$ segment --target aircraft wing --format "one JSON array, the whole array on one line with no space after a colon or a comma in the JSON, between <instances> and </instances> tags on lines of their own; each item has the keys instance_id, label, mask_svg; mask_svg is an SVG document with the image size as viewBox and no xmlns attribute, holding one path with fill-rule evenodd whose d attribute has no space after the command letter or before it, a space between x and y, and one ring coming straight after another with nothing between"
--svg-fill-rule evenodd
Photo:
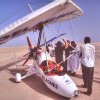
<instances>
[{"instance_id":1,"label":"aircraft wing","mask_svg":"<svg viewBox=\"0 0 100 100\"><path fill-rule=\"evenodd\" d=\"M74 18L78 16L81 16L83 13L81 9L75 4L70 0L54 0L54 1L43 7L33 12L18 20L6 27L2 30L0 32L0 44L2 44L8 41L9 41L9 40L24 34L27 32L34 31L38 30L38 27L41 22L45 27L45 25L58 22L68 20Z\"/></svg>"}]
</instances>

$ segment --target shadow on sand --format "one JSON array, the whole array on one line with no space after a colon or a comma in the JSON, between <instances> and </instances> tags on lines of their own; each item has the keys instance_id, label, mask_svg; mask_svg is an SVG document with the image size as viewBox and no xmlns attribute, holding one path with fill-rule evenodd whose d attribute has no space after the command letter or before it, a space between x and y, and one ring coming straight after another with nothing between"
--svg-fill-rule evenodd
<instances>
[{"instance_id":1,"label":"shadow on sand","mask_svg":"<svg viewBox=\"0 0 100 100\"><path fill-rule=\"evenodd\" d=\"M12 62L3 66L0 66L0 71L4 70L16 64L15 63L15 62L16 61ZM25 60L25 58L23 59L17 60L16 63L18 63L24 60Z\"/></svg>"},{"instance_id":2,"label":"shadow on sand","mask_svg":"<svg viewBox=\"0 0 100 100\"><path fill-rule=\"evenodd\" d=\"M93 82L100 83L100 78L93 77ZM72 77L78 78L83 80L82 76L83 75L77 74L74 76Z\"/></svg>"}]
</instances>

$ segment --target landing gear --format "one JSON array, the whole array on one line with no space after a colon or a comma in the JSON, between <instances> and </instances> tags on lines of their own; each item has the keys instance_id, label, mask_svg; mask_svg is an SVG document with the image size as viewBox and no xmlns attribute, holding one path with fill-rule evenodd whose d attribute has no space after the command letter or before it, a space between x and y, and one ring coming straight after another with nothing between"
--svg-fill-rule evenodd
<instances>
[{"instance_id":1,"label":"landing gear","mask_svg":"<svg viewBox=\"0 0 100 100\"><path fill-rule=\"evenodd\" d=\"M16 73L15 78L15 79L17 83L21 82L21 74L20 73Z\"/></svg>"},{"instance_id":2,"label":"landing gear","mask_svg":"<svg viewBox=\"0 0 100 100\"><path fill-rule=\"evenodd\" d=\"M80 91L79 90L75 90L73 94L74 97L78 97L80 95Z\"/></svg>"}]
</instances>

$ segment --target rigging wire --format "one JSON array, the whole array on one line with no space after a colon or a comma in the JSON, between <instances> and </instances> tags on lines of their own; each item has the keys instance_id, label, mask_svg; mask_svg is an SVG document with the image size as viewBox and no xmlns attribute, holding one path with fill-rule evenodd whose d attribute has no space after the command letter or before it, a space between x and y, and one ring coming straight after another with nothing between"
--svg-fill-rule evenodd
<instances>
[{"instance_id":1,"label":"rigging wire","mask_svg":"<svg viewBox=\"0 0 100 100\"><path fill-rule=\"evenodd\" d=\"M53 34L54 32L57 36L58 37L62 40L63 40L64 44L65 42L65 40L60 36L55 32L57 31L55 31L48 26L47 26L52 32L53 30ZM65 61L70 58L70 57L74 55L74 53L65 58L65 60L61 61L59 64L63 63ZM75 50L75 49L69 42L68 44Z\"/></svg>"},{"instance_id":2,"label":"rigging wire","mask_svg":"<svg viewBox=\"0 0 100 100\"><path fill-rule=\"evenodd\" d=\"M35 46L36 44L36 38L33 30L34 41L35 39Z\"/></svg>"},{"instance_id":3,"label":"rigging wire","mask_svg":"<svg viewBox=\"0 0 100 100\"><path fill-rule=\"evenodd\" d=\"M47 3L54 1L52 0L48 0L44 2L43 1L35 3L31 2L29 3L36 5L37 5L41 4L39 5Z\"/></svg>"},{"instance_id":4,"label":"rigging wire","mask_svg":"<svg viewBox=\"0 0 100 100\"><path fill-rule=\"evenodd\" d=\"M43 38L45 46L45 51L47 51L46 45L47 46L45 33L43 28Z\"/></svg>"},{"instance_id":5,"label":"rigging wire","mask_svg":"<svg viewBox=\"0 0 100 100\"><path fill-rule=\"evenodd\" d=\"M61 41L62 39L65 44L65 40L60 36L52 29L48 26L47 26L52 32L53 30L53 34L54 33L58 36L56 37L60 37ZM74 53L65 58L65 60L61 61L59 64L63 63L65 61L70 58L70 57L74 55ZM71 47L75 50L75 49L72 45L68 43Z\"/></svg>"},{"instance_id":6,"label":"rigging wire","mask_svg":"<svg viewBox=\"0 0 100 100\"><path fill-rule=\"evenodd\" d=\"M16 67L16 69L18 69L17 60L15 51L15 47L13 47L14 58L14 62Z\"/></svg>"},{"instance_id":7,"label":"rigging wire","mask_svg":"<svg viewBox=\"0 0 100 100\"><path fill-rule=\"evenodd\" d=\"M60 24L58 29L58 34L60 32L60 29L63 21L63 17L61 18ZM63 15L66 12L66 9L67 9L67 3L64 10L63 10ZM68 3L68 2L67 2Z\"/></svg>"},{"instance_id":8,"label":"rigging wire","mask_svg":"<svg viewBox=\"0 0 100 100\"><path fill-rule=\"evenodd\" d=\"M60 31L62 23L62 21L61 21L59 26L58 29L58 35L60 35ZM59 38L60 37L58 37L57 42Z\"/></svg>"},{"instance_id":9,"label":"rigging wire","mask_svg":"<svg viewBox=\"0 0 100 100\"><path fill-rule=\"evenodd\" d=\"M71 20L69 20L69 24L71 31L74 41L76 42L76 40L73 27L72 26Z\"/></svg>"},{"instance_id":10,"label":"rigging wire","mask_svg":"<svg viewBox=\"0 0 100 100\"><path fill-rule=\"evenodd\" d=\"M60 23L59 21L60 25L59 23L58 33L57 31L58 35L60 35L60 31L63 20L63 18L62 16ZM65 10L64 8L63 13L65 13L67 8L67 4L66 3ZM68 3L68 2L67 1L67 3ZM55 21L55 23L56 23L56 22ZM59 40L59 37L58 38Z\"/></svg>"},{"instance_id":11,"label":"rigging wire","mask_svg":"<svg viewBox=\"0 0 100 100\"><path fill-rule=\"evenodd\" d=\"M69 21L69 25L71 30L72 35L75 41L74 31L71 23L70 14L68 16ZM67 9L69 6L68 4ZM69 11L68 10L68 12L69 12Z\"/></svg>"},{"instance_id":12,"label":"rigging wire","mask_svg":"<svg viewBox=\"0 0 100 100\"><path fill-rule=\"evenodd\" d=\"M77 48L78 51L79 49L79 48L76 42L76 40L75 33L73 32L75 32L72 25L70 18L69 19L69 24L71 31L74 42L75 40L76 46L74 49ZM68 15L68 17L69 17L69 16Z\"/></svg>"},{"instance_id":13,"label":"rigging wire","mask_svg":"<svg viewBox=\"0 0 100 100\"><path fill-rule=\"evenodd\" d=\"M6 18L2 21L0 23L1 24L5 23L7 21L9 21L7 20L11 18L20 12L21 10L26 8L27 6L27 4L24 5L20 8L17 10L12 14ZM48 0L44 2L40 2L34 3L30 2L30 3L35 5L36 7L37 5L37 4L41 3L40 4L47 2L46 3L53 1L52 0Z\"/></svg>"},{"instance_id":14,"label":"rigging wire","mask_svg":"<svg viewBox=\"0 0 100 100\"><path fill-rule=\"evenodd\" d=\"M56 33L57 38L58 36L65 44L65 40L60 36L58 34L55 30L51 29L50 27L46 25L55 35ZM75 49L72 45L68 43L73 49Z\"/></svg>"},{"instance_id":15,"label":"rigging wire","mask_svg":"<svg viewBox=\"0 0 100 100\"><path fill-rule=\"evenodd\" d=\"M0 24L2 24L12 17L16 15L17 13L21 11L21 9L26 8L26 5L25 5L19 9L12 14L2 21L1 20Z\"/></svg>"}]
</instances>

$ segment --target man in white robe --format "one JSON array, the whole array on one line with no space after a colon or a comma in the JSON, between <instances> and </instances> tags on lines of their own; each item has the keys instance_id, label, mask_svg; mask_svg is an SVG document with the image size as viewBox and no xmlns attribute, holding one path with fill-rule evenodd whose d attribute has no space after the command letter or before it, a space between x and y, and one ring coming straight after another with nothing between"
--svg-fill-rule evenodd
<instances>
[{"instance_id":1,"label":"man in white robe","mask_svg":"<svg viewBox=\"0 0 100 100\"><path fill-rule=\"evenodd\" d=\"M70 71L72 75L75 75L75 72L79 70L80 68L80 63L79 54L79 50L77 46L75 45L76 46L72 46L75 48L71 50L70 53L70 57L68 59L67 71L69 72ZM73 41L72 42L73 44Z\"/></svg>"}]
</instances>

